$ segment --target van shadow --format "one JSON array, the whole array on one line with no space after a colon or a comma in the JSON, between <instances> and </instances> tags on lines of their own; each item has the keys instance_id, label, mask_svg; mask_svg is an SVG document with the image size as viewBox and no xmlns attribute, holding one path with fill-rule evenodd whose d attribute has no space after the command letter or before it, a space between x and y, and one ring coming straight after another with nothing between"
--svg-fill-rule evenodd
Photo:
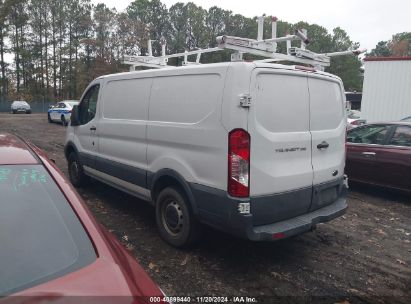
<instances>
[{"instance_id":1,"label":"van shadow","mask_svg":"<svg viewBox=\"0 0 411 304\"><path fill-rule=\"evenodd\" d=\"M196 253L200 253L207 259L223 259L227 271L238 271L243 273L251 268L255 269L258 265L262 265L267 262L272 266L278 263L282 265L287 264L292 264L299 260L305 253L304 246L301 246L304 242L299 236L274 242L255 242L237 238L209 227L205 227L202 241L195 250Z\"/></svg>"},{"instance_id":2,"label":"van shadow","mask_svg":"<svg viewBox=\"0 0 411 304\"><path fill-rule=\"evenodd\" d=\"M301 243L306 242L299 236L274 242L255 242L239 238L204 225L201 241L194 245L186 249L177 249L170 247L173 250L177 250L184 253L191 252L203 255L207 258L216 258L227 257L227 264L230 269L232 265L238 264L238 265L250 263L255 259L262 260L266 259L284 262L293 262L297 255L301 257L304 253L301 249ZM97 217L102 217L103 223L106 225L108 218L113 227L106 227L110 229L116 227L130 228L130 224L138 224L141 230L157 232L154 208L150 203L139 199L97 181L92 181L90 185L86 188L81 190L82 196L86 198L89 206L95 212ZM164 246L168 246L164 241Z\"/></svg>"},{"instance_id":3,"label":"van shadow","mask_svg":"<svg viewBox=\"0 0 411 304\"><path fill-rule=\"evenodd\" d=\"M148 229L156 229L154 208L147 202L130 195L105 184L95 180L91 180L88 186L78 190L87 202L88 207L92 210L96 217L100 219L107 228L111 230L117 230L115 226L121 227L131 221L140 226L144 226ZM137 223L132 220L137 220ZM108 223L112 225L107 225Z\"/></svg>"},{"instance_id":4,"label":"van shadow","mask_svg":"<svg viewBox=\"0 0 411 304\"><path fill-rule=\"evenodd\" d=\"M291 294L298 284L293 278L303 267L310 268L312 263L324 248L330 245L314 232L309 232L301 236L274 242L254 242L237 238L209 227L204 227L203 236L200 242L187 249L177 249L167 244L159 237L156 226L154 208L148 203L94 180L87 188L81 189L81 194L86 200L88 205L100 222L120 239L127 235L128 239L134 246L134 254L159 284L172 286L173 290L181 294L209 294L215 287L233 293L237 290L243 294L253 294L258 289L257 295L262 294L277 294L272 289L281 286L286 294ZM160 269L159 273L147 268L151 263ZM216 287L215 282L221 285ZM210 287L211 282L214 287Z\"/></svg>"}]
</instances>

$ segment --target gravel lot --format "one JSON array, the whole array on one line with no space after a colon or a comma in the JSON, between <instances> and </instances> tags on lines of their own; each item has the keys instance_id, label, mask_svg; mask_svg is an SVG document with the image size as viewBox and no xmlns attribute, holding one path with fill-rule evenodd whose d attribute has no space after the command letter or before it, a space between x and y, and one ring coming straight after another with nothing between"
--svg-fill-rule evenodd
<instances>
[{"instance_id":1,"label":"gravel lot","mask_svg":"<svg viewBox=\"0 0 411 304\"><path fill-rule=\"evenodd\" d=\"M379 189L352 184L348 201L349 208L346 215L329 223L319 225L316 230L294 238L272 243L255 243L238 239L211 229L206 229L203 242L190 250L178 250L169 246L161 240L156 230L154 209L146 203L96 181L89 186L79 191L89 207L100 222L117 236L134 255L152 277L169 296L245 296L254 297L260 302L355 303L411 303L411 198ZM47 123L46 114L16 115L0 113L0 132L11 132L19 135L45 150L66 175L67 169L63 153L65 129L62 125Z\"/></svg>"}]
</instances>

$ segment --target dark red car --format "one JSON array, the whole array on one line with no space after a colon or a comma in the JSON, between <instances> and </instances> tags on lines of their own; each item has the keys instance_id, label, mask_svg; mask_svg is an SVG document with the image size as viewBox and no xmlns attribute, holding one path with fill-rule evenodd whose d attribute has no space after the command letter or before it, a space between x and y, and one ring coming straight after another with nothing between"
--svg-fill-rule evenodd
<instances>
[{"instance_id":1,"label":"dark red car","mask_svg":"<svg viewBox=\"0 0 411 304\"><path fill-rule=\"evenodd\" d=\"M137 262L112 235L98 224L77 193L59 170L40 149L10 134L0 134L0 302L4 301L14 303L20 298L25 304L28 297L44 298L47 302L68 300L68 296L88 296L81 300L77 297L70 298L83 302L87 299L92 302L97 296L100 302L150 303L150 297L162 299L163 293Z\"/></svg>"},{"instance_id":2,"label":"dark red car","mask_svg":"<svg viewBox=\"0 0 411 304\"><path fill-rule=\"evenodd\" d=\"M411 194L411 123L403 121L391 123L376 123L366 125L347 131L347 148L346 173L350 180L370 184L391 188L403 191Z\"/></svg>"}]
</instances>

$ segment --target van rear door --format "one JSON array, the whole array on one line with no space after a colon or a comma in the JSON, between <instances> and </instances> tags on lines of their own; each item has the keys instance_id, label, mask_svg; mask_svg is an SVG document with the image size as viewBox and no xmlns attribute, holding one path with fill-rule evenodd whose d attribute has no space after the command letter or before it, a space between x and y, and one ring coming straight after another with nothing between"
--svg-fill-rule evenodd
<instances>
[{"instance_id":1,"label":"van rear door","mask_svg":"<svg viewBox=\"0 0 411 304\"><path fill-rule=\"evenodd\" d=\"M312 137L312 164L314 177L313 178L313 199L310 211L317 209L332 203L336 200L341 189L341 179L344 173L345 157L345 141L346 123L344 106L345 102L343 86L340 80L328 76L310 73L308 77L308 84L310 100L310 130Z\"/></svg>"},{"instance_id":2,"label":"van rear door","mask_svg":"<svg viewBox=\"0 0 411 304\"><path fill-rule=\"evenodd\" d=\"M253 217L254 225L262 225L272 223L297 216L308 212L311 204L313 175L311 156L310 111L307 73L293 70L264 68L257 68L253 71L250 85L251 105L249 109L248 128L251 138L250 182L251 210Z\"/></svg>"}]
</instances>

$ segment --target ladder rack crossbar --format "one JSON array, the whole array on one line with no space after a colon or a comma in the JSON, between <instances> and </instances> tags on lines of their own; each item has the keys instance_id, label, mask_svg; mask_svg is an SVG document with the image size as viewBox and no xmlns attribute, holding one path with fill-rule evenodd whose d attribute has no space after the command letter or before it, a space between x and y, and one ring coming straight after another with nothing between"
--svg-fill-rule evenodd
<instances>
[{"instance_id":1,"label":"ladder rack crossbar","mask_svg":"<svg viewBox=\"0 0 411 304\"><path fill-rule=\"evenodd\" d=\"M258 32L257 39L252 39L226 35L217 37L218 46L211 48L201 49L166 55L166 46L165 39L161 39L162 52L161 56L156 57L152 56L152 52L151 39L148 43L148 56L124 56L123 63L131 66L132 71L138 66L143 66L157 68L173 67L167 65L168 59L173 58L184 57L183 65L200 64L201 54L221 51L227 49L235 51L231 58L232 61L238 61L242 60L242 55L246 53L268 58L255 61L260 62L287 61L311 65L320 70L330 65L330 57L346 55L359 55L367 50L350 50L338 52L326 53L315 53L305 48L310 42L307 36L307 31L303 29L296 30L293 35L287 35L283 37L277 37L276 31L277 29L277 18L272 16L272 34L270 39L263 39L263 31L264 17L258 18ZM277 43L286 42L287 54L277 52ZM292 47L291 42L298 40L302 42L300 47ZM195 62L190 62L186 59L192 55L197 55Z\"/></svg>"},{"instance_id":2,"label":"ladder rack crossbar","mask_svg":"<svg viewBox=\"0 0 411 304\"><path fill-rule=\"evenodd\" d=\"M158 57L161 58L173 58L187 56L200 54L213 52L220 51L224 50L218 47L214 47L214 48L201 49L190 51L185 52L181 53L172 54L164 56Z\"/></svg>"},{"instance_id":3,"label":"ladder rack crossbar","mask_svg":"<svg viewBox=\"0 0 411 304\"><path fill-rule=\"evenodd\" d=\"M295 35L287 35L287 36L275 38L266 39L262 40L256 40L253 42L254 44L265 43L280 42L289 41L287 40L292 41L299 40L299 37Z\"/></svg>"}]
</instances>

